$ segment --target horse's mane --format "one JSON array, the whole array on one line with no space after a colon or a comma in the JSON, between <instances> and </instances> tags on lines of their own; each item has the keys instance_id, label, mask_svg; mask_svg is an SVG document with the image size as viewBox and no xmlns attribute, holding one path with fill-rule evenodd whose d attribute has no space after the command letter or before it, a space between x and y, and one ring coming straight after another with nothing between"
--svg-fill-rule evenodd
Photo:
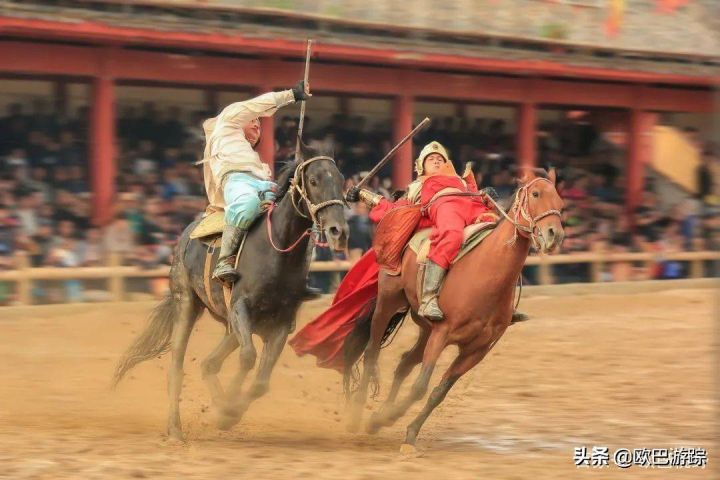
<instances>
[{"instance_id":1,"label":"horse's mane","mask_svg":"<svg viewBox=\"0 0 720 480\"><path fill-rule=\"evenodd\" d=\"M279 203L288 191L296 169L299 163L298 160L292 159L285 162L280 169L276 177L276 181L279 187L277 194L276 203ZM333 149L312 148L302 143L301 144L300 161L318 156L328 156L332 158L334 155Z\"/></svg>"}]
</instances>

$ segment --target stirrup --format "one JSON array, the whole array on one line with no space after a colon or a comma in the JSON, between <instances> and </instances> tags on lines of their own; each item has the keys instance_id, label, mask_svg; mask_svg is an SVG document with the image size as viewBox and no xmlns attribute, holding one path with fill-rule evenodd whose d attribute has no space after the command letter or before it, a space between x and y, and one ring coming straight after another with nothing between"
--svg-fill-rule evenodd
<instances>
[{"instance_id":1,"label":"stirrup","mask_svg":"<svg viewBox=\"0 0 720 480\"><path fill-rule=\"evenodd\" d=\"M213 272L212 278L223 283L227 285L231 285L239 280L239 273L235 269L232 261L234 257L230 257L226 260L231 260L218 264Z\"/></svg>"}]
</instances>

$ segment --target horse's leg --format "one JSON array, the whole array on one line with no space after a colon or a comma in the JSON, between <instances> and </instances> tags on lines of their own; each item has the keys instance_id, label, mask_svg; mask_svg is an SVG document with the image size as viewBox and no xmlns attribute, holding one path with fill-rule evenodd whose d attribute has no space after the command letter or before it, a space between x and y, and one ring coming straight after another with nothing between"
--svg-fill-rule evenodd
<instances>
[{"instance_id":1,"label":"horse's leg","mask_svg":"<svg viewBox=\"0 0 720 480\"><path fill-rule=\"evenodd\" d=\"M468 353L461 352L448 369L439 383L433 390L429 396L425 406L408 427L404 444L411 447L405 447L406 449L410 448L415 444L418 433L426 420L432 412L444 399L451 388L460 377L480 362L485 355L489 350L489 348L485 348L479 351L475 351Z\"/></svg>"},{"instance_id":2,"label":"horse's leg","mask_svg":"<svg viewBox=\"0 0 720 480\"><path fill-rule=\"evenodd\" d=\"M380 351L383 336L393 315L407 304L402 290L394 291L390 293L382 293L382 288L381 290L371 322L371 332L370 339L363 355L363 370L358 389L353 398L348 429L351 433L359 430L362 419L362 413L367 400L368 390L371 381L377 381L377 361Z\"/></svg>"},{"instance_id":3,"label":"horse's leg","mask_svg":"<svg viewBox=\"0 0 720 480\"><path fill-rule=\"evenodd\" d=\"M171 365L168 374L169 409L168 422L168 437L182 441L183 437L179 406L183 377L183 364L187 346L192 329L202 309L202 304L194 294L189 291L184 291L180 293L172 293L178 296L178 316L174 323L171 341Z\"/></svg>"},{"instance_id":4,"label":"horse's leg","mask_svg":"<svg viewBox=\"0 0 720 480\"><path fill-rule=\"evenodd\" d=\"M201 364L202 377L206 384L210 392L213 404L216 408L220 407L224 399L224 391L218 377L218 374L225 360L239 345L236 335L227 332L216 347Z\"/></svg>"},{"instance_id":5,"label":"horse's leg","mask_svg":"<svg viewBox=\"0 0 720 480\"><path fill-rule=\"evenodd\" d=\"M227 391L226 398L227 402L221 410L218 422L218 428L225 430L230 428L238 422L234 419L238 416L236 405L245 379L250 370L254 367L257 355L255 348L252 341L252 333L249 313L243 299L239 299L233 306L228 319L233 329L240 348L240 363L238 371L231 381Z\"/></svg>"},{"instance_id":6,"label":"horse's leg","mask_svg":"<svg viewBox=\"0 0 720 480\"><path fill-rule=\"evenodd\" d=\"M418 338L414 346L403 354L395 371L392 386L389 395L378 411L372 414L368 426L368 433L376 433L381 427L389 425L387 416L388 412L393 406L402 385L407 376L411 373L415 366L421 362L423 355L430 333L430 329L421 325Z\"/></svg>"},{"instance_id":7,"label":"horse's leg","mask_svg":"<svg viewBox=\"0 0 720 480\"><path fill-rule=\"evenodd\" d=\"M448 332L446 324L434 324L427 343L423 356L422 368L409 393L400 401L388 408L385 418L386 424L391 425L407 412L413 403L423 398L427 392L428 386L438 358L447 345L447 338Z\"/></svg>"},{"instance_id":8,"label":"horse's leg","mask_svg":"<svg viewBox=\"0 0 720 480\"><path fill-rule=\"evenodd\" d=\"M269 383L272 372L277 361L287 341L290 331L290 323L287 327L283 327L276 332L274 332L265 340L256 376L251 386L246 393L242 396L239 407L238 421L253 401L266 394L269 389Z\"/></svg>"}]
</instances>

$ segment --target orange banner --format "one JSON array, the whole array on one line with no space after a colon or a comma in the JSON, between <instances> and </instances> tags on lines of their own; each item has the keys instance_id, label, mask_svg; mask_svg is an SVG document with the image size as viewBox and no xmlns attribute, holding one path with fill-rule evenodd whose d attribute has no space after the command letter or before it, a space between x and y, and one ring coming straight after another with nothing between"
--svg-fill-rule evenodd
<instances>
[{"instance_id":1,"label":"orange banner","mask_svg":"<svg viewBox=\"0 0 720 480\"><path fill-rule=\"evenodd\" d=\"M605 23L605 27L606 35L613 37L618 34L622 23L625 6L625 0L609 0L609 10L608 17Z\"/></svg>"}]
</instances>

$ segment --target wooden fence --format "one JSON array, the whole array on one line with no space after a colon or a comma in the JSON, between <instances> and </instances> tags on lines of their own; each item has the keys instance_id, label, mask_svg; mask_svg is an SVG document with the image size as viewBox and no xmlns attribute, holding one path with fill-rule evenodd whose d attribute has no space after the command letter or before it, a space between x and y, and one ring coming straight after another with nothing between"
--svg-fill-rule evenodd
<instances>
[{"instance_id":1,"label":"wooden fence","mask_svg":"<svg viewBox=\"0 0 720 480\"><path fill-rule=\"evenodd\" d=\"M0 271L0 282L9 282L17 284L16 296L17 302L24 305L32 303L32 282L39 280L107 280L111 299L116 302L126 300L126 279L135 278L162 278L168 275L169 267L165 266L152 269L145 269L135 266L122 266L119 256L111 257L107 266L70 268L44 267L31 268L27 256L21 252L17 254L17 270ZM720 252L703 251L701 252L677 252L660 255L651 253L624 253L602 254L589 252L548 256L529 256L525 266L538 266L538 284L545 285L554 283L551 265L567 264L590 264L589 281L594 282L601 282L605 265L620 262L636 262L651 265L659 261L678 261L690 263L689 277L700 278L705 274L704 262L720 260ZM347 261L312 262L310 269L313 272L346 272L352 264Z\"/></svg>"}]
</instances>

